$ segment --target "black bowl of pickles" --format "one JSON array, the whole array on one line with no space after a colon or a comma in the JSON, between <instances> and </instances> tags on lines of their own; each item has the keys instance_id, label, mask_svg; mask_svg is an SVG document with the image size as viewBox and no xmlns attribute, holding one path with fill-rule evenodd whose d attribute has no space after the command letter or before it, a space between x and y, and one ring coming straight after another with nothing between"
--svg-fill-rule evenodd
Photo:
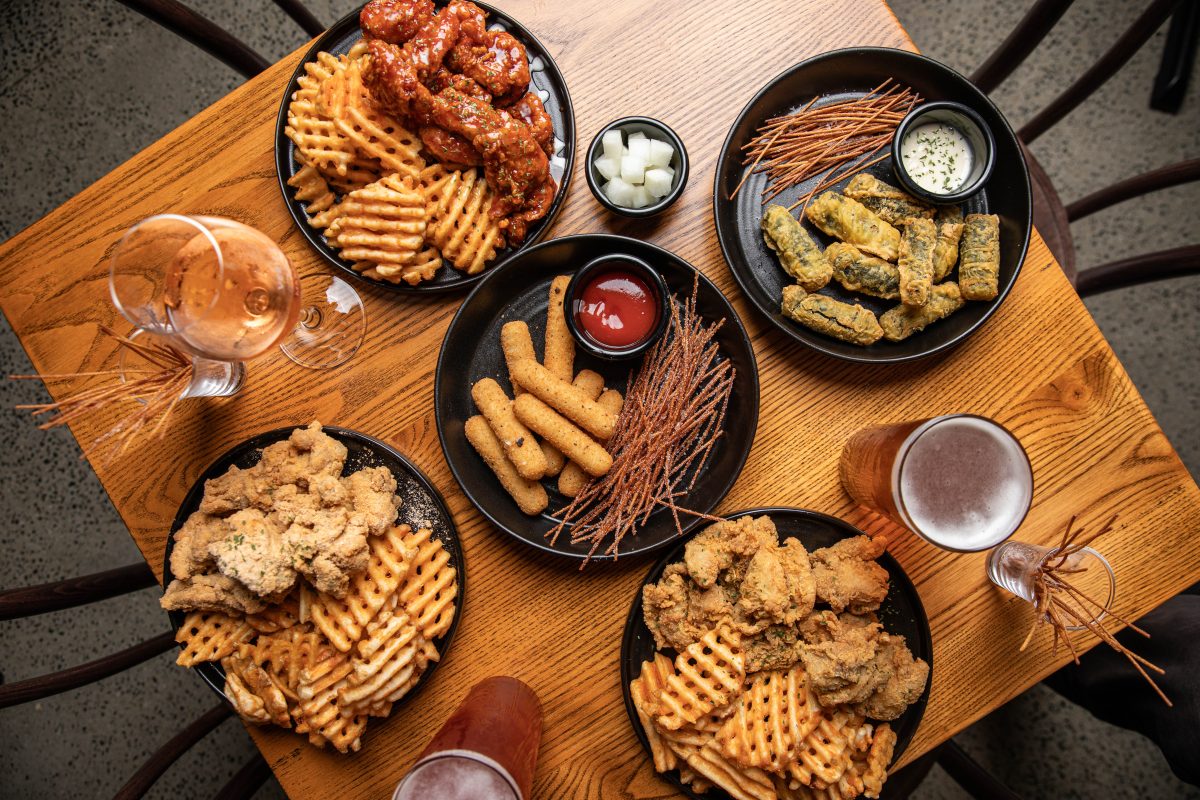
<instances>
[{"instance_id":1,"label":"black bowl of pickles","mask_svg":"<svg viewBox=\"0 0 1200 800\"><path fill-rule=\"evenodd\" d=\"M888 48L854 48L822 54L792 67L767 84L739 114L718 157L714 190L714 216L720 247L743 293L777 328L816 351L844 360L869 363L899 363L942 353L965 340L993 314L1013 287L1026 253L1033 223L1028 169L1015 135L998 108L963 76L926 56ZM935 204L904 191L894 175L890 143L900 122L913 109L932 100L959 103L978 116L994 138L994 167L982 188L957 202ZM788 171L790 157L807 143L810 153L831 153L826 166L802 178ZM847 143L861 142L861 154L850 158Z\"/></svg>"}]
</instances>

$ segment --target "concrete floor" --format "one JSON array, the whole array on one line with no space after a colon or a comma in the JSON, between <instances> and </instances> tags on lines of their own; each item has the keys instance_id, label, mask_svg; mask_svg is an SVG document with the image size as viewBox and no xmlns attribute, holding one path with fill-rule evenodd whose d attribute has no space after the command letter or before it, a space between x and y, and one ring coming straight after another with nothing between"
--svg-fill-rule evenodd
<instances>
[{"instance_id":1,"label":"concrete floor","mask_svg":"<svg viewBox=\"0 0 1200 800\"><path fill-rule=\"evenodd\" d=\"M0 125L2 129L0 239L9 237L240 83L233 72L116 3L21 0L7 3L6 24L0 32ZM60 798L110 796L160 743L215 703L212 693L165 655L94 686L0 714L0 797ZM0 475L4 557L0 562L0 587L54 580L133 562L139 553L68 433L41 434L23 414L0 413ZM1141 737L1102 724L1038 686L957 738L973 755L1025 797L1200 798L1200 791L1175 781L1157 750ZM1173 117L1145 109L1163 40L1162 31L1114 81L1033 148L1067 201L1124 176L1200 153L1200 74L1182 113ZM1187 278L1096 297L1087 304L1190 470L1200 475L1200 421L1196 413L1200 280ZM153 589L88 608L0 624L0 671L11 681L76 664L150 637L167 628ZM1024 121L1113 41L1144 5L1123 0L1085 0L1067 13L1058 30L995 96L1015 125ZM1196 241L1200 185L1174 189L1097 215L1073 227L1081 266ZM1020 17L1030 1L994 3L977 0L894 0L895 11L924 52L969 73ZM253 754L251 741L236 722L226 722L166 774L149 794L156 798L210 796ZM269 58L278 58L302 42L300 31L270 3L198 0L191 5L238 34ZM0 332L0 375L30 371L29 363L5 321ZM966 797L943 773L936 769L917 794L932 799ZM37 384L5 384L0 391L0 406L43 398ZM307 5L327 24L348 11L354 2L322 0ZM259 792L259 798L283 796L274 780Z\"/></svg>"}]
</instances>

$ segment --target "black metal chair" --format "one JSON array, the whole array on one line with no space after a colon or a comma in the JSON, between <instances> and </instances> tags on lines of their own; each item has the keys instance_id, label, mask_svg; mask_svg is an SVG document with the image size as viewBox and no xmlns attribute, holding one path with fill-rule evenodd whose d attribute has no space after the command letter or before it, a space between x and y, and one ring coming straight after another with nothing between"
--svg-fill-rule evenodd
<instances>
[{"instance_id":1,"label":"black metal chair","mask_svg":"<svg viewBox=\"0 0 1200 800\"><path fill-rule=\"evenodd\" d=\"M18 589L0 591L0 622L77 607L157 585L156 577L144 562L82 577ZM135 646L65 670L8 684L0 675L0 709L32 702L104 679L176 647L173 633L165 632ZM231 706L222 702L195 720L151 755L116 794L117 800L132 800L143 797L158 778L190 748L232 714ZM252 796L272 773L260 754L254 756L215 796L221 800L243 800Z\"/></svg>"},{"instance_id":2,"label":"black metal chair","mask_svg":"<svg viewBox=\"0 0 1200 800\"><path fill-rule=\"evenodd\" d=\"M1173 46L1184 51L1184 60L1189 42L1194 55L1194 43L1187 40L1196 36L1197 3L1190 0L1154 0L1096 63L1018 131L1029 164L1034 198L1034 223L1069 279L1082 297L1128 286L1200 272L1200 244L1146 254L1077 271L1070 223L1116 204L1158 190L1200 179L1200 159L1191 159L1128 178L1067 205L1062 202L1049 177L1027 147L1066 116L1118 72L1174 13L1173 26L1184 33L1173 36ZM1037 0L1011 34L970 78L988 94L1000 85L1035 49L1072 4L1073 0Z\"/></svg>"}]
</instances>

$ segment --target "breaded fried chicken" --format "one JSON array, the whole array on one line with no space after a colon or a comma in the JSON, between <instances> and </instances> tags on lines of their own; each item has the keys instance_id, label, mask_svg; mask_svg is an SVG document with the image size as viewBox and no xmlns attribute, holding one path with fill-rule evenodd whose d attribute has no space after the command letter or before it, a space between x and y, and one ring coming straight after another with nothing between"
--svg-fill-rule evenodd
<instances>
[{"instance_id":1,"label":"breaded fried chicken","mask_svg":"<svg viewBox=\"0 0 1200 800\"><path fill-rule=\"evenodd\" d=\"M253 614L263 610L267 604L236 580L221 574L195 575L186 579L172 581L160 601L161 607L168 611L173 610L187 611L194 610L217 611L235 615Z\"/></svg>"},{"instance_id":2,"label":"breaded fried chicken","mask_svg":"<svg viewBox=\"0 0 1200 800\"><path fill-rule=\"evenodd\" d=\"M885 549L885 541L865 536L855 536L840 541L829 547L816 550L811 554L817 600L825 602L838 612L848 609L856 614L877 610L888 592L888 575L886 570L874 561Z\"/></svg>"}]
</instances>

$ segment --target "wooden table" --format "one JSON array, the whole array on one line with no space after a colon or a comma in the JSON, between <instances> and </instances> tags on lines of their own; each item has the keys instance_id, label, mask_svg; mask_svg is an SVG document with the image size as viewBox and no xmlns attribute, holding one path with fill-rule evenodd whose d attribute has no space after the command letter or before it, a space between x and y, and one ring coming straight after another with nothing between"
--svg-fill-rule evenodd
<instances>
[{"instance_id":1,"label":"wooden table","mask_svg":"<svg viewBox=\"0 0 1200 800\"><path fill-rule=\"evenodd\" d=\"M1092 524L1119 510L1119 528L1099 543L1117 571L1117 611L1135 618L1200 578L1195 548L1200 492L1039 237L1034 235L1023 271L1005 305L977 335L945 357L888 368L843 363L816 356L765 324L741 297L718 250L710 214L715 155L738 109L771 77L805 57L850 44L914 47L883 1L771 0L748 15L740 2L669 2L649 10L643 3L617 0L580 20L575 3L500 0L504 8L532 28L552 52L570 84L582 149L603 123L625 114L653 114L676 128L693 156L693 175L681 201L657 221L624 221L606 214L588 194L578 161L567 204L551 234L612 230L671 248L710 276L733 301L754 342L762 388L760 424L746 469L720 511L779 504L820 510L895 537L891 550L918 586L934 632L933 686L923 724L901 762L913 759L1029 687L1067 660L1051 657L1046 637L1018 655L1031 614L1026 604L989 586L980 555L956 555L937 550L854 507L838 485L835 464L844 440L864 425L960 411L988 415L1008 426L1028 449L1037 481L1033 508L1019 538L1050 542L1074 512ZM448 659L419 697L386 723L372 724L362 752L351 756L313 749L291 733L251 729L287 792L294 797L383 797L474 682L493 673L517 675L538 690L545 707L545 734L538 771L538 798L665 797L674 792L655 776L625 717L618 677L619 640L626 613L650 562L634 559L578 573L574 563L537 555L489 526L461 495L443 460L433 421L433 370L442 336L461 296L408 300L360 285L368 307L368 341L351 363L334 371L308 372L275 353L251 363L246 387L237 398L182 405L166 442L140 445L115 465L93 465L147 560L159 572L169 523L190 484L218 454L254 433L317 419L379 436L410 456L443 492L460 528L469 569L462 621ZM111 364L112 347L98 336L98 324L118 322L107 299L105 258L123 230L149 214L170 211L225 215L247 222L278 240L302 272L325 269L285 213L272 162L274 121L283 88L302 51L296 52L165 137L0 248L2 308L40 373L72 372ZM105 425L103 418L74 426L78 440L89 443Z\"/></svg>"}]
</instances>

